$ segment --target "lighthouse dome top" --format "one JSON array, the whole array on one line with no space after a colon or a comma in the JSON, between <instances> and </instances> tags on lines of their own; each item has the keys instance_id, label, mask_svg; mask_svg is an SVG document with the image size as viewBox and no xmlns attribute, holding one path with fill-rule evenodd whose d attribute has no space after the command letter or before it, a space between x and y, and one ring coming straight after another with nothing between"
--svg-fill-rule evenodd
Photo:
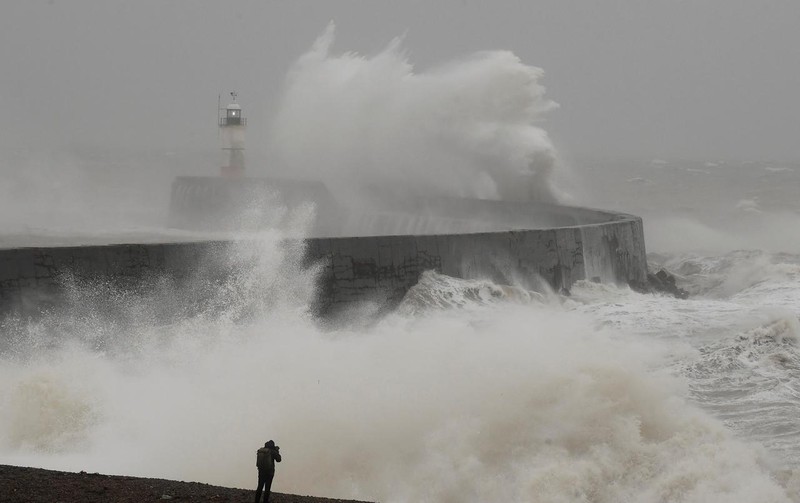
<instances>
[{"instance_id":1,"label":"lighthouse dome top","mask_svg":"<svg viewBox=\"0 0 800 503\"><path fill-rule=\"evenodd\" d=\"M243 116L242 107L236 102L237 94L236 92L230 92L233 101L226 106L225 109L220 108L220 111L223 111L223 117L219 118L219 126L225 128L232 126L239 128L241 126L246 126L247 121Z\"/></svg>"}]
</instances>

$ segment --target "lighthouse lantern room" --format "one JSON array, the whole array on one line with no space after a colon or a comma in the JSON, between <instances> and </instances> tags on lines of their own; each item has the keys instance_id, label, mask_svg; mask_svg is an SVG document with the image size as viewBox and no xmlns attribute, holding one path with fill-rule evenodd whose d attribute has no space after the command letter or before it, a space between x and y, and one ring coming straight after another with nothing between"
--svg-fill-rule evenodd
<instances>
[{"instance_id":1,"label":"lighthouse lantern room","mask_svg":"<svg viewBox=\"0 0 800 503\"><path fill-rule=\"evenodd\" d=\"M247 121L243 114L241 106L236 102L237 92L231 92L232 102L223 109L219 107L218 120L220 131L220 136L223 150L228 152L228 164L220 169L223 176L243 176L245 168L244 160L245 140L245 129Z\"/></svg>"}]
</instances>

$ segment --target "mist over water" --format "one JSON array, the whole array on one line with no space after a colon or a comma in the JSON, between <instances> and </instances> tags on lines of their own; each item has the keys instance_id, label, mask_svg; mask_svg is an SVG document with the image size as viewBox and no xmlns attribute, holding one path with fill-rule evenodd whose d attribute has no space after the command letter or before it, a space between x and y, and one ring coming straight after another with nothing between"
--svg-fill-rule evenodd
<instances>
[{"instance_id":1,"label":"mist over water","mask_svg":"<svg viewBox=\"0 0 800 503\"><path fill-rule=\"evenodd\" d=\"M120 149L101 149L33 150L22 148L0 152L0 172L3 182L0 186L0 247L45 246L96 243L158 241L174 239L184 233L178 230L166 228L171 183L175 176L189 172L211 174L217 157L206 152L179 153L164 151L135 151Z\"/></svg>"},{"instance_id":2,"label":"mist over water","mask_svg":"<svg viewBox=\"0 0 800 503\"><path fill-rule=\"evenodd\" d=\"M649 209L645 222L651 265L668 267L695 296L688 301L636 293L626 288L580 282L568 297L529 292L519 287L426 274L396 312L379 319L355 312L347 325L325 326L309 315L317 270L301 266L302 244L287 247L282 237L307 233L309 214L278 207L280 226L237 243L228 257L239 271L221 285L199 275L185 290L157 281L148 292L130 292L113 285L73 283L70 302L35 320L6 318L0 324L0 463L190 480L249 488L254 485L254 450L271 437L283 448L274 487L275 491L384 501L713 502L800 502L800 432L794 426L800 393L800 286L800 258L790 235L764 246L749 233L736 234L725 214L784 214L791 223L797 211L786 191L794 171L769 171L754 195L749 172L709 179L683 165L672 171L647 166L648 176L628 175L623 165L590 172L585 203L633 212ZM415 73L397 40L373 57L332 53L332 25L292 69L275 127L274 156L292 176L324 177L339 194L376 186L405 193L516 198L520 193L509 189L519 174L529 175L522 199L556 200L553 178L558 156L538 121L553 106L543 97L539 71L506 52L483 53ZM87 189L105 186L95 174L63 191L45 190L69 203L62 230L81 222ZM103 215L76 228L100 233L123 222L135 227L157 215L153 210L144 219ZM683 232L692 224L699 224L707 253L691 249ZM652 246L648 217L678 220L681 226L657 225ZM5 192L21 208L26 198ZM725 185L720 194L701 190Z\"/></svg>"},{"instance_id":3,"label":"mist over water","mask_svg":"<svg viewBox=\"0 0 800 503\"><path fill-rule=\"evenodd\" d=\"M800 163L779 163L763 161L643 160L618 159L614 160L587 160L575 164L573 170L576 176L575 197L583 205L629 212L643 217L648 251L675 253L691 252L719 254L738 249L756 249L778 252L800 253L800 232L795 232L800 222L800 203L796 195L796 187L800 186Z\"/></svg>"}]
</instances>

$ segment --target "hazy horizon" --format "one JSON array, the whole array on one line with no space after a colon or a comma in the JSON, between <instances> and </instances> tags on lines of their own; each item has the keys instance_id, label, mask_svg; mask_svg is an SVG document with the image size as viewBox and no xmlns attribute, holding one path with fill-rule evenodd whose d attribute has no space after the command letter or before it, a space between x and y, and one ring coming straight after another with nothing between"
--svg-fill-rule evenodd
<instances>
[{"instance_id":1,"label":"hazy horizon","mask_svg":"<svg viewBox=\"0 0 800 503\"><path fill-rule=\"evenodd\" d=\"M384 50L399 35L415 72L422 72L484 50L509 50L524 64L542 69L546 98L560 104L541 123L564 158L638 158L751 159L793 162L800 160L800 148L796 140L800 103L795 96L800 80L798 66L800 4L788 1L746 2L591 2L504 2L495 4L450 0L433 3L412 1L398 3L345 1L315 2L195 1L38 1L9 2L0 7L0 59L4 75L0 83L0 105L7 115L0 128L0 148L41 150L122 148L185 152L217 149L215 113L217 95L236 89L249 118L248 149L256 156L260 144L267 141L289 69L333 19L338 27L333 53L355 52L369 57Z\"/></svg>"}]
</instances>

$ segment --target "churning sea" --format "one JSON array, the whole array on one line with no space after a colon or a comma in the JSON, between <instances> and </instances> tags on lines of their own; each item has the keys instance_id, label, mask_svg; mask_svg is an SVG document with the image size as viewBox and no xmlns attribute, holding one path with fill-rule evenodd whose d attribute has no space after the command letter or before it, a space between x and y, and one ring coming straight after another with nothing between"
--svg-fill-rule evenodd
<instances>
[{"instance_id":1,"label":"churning sea","mask_svg":"<svg viewBox=\"0 0 800 503\"><path fill-rule=\"evenodd\" d=\"M356 312L346 326L324 327L308 315L315 276L279 245L282 230L265 231L242 251L257 259L221 289L213 310L179 314L166 324L161 315L172 297L192 294L165 289L144 297L111 291L76 291L71 307L36 319L6 318L0 325L0 463L190 480L240 487L253 486L253 450L272 437L285 454L273 487L276 491L382 501L749 502L800 501L800 201L800 165L762 162L696 162L657 160L574 163L572 203L643 215L650 269L666 268L691 295L687 300L633 292L628 287L579 282L567 296L427 273L396 311L378 319ZM130 233L158 234L158 227L128 227ZM79 230L83 236L103 227L93 221ZM49 231L42 222L36 233L45 240Z\"/></svg>"}]
</instances>

